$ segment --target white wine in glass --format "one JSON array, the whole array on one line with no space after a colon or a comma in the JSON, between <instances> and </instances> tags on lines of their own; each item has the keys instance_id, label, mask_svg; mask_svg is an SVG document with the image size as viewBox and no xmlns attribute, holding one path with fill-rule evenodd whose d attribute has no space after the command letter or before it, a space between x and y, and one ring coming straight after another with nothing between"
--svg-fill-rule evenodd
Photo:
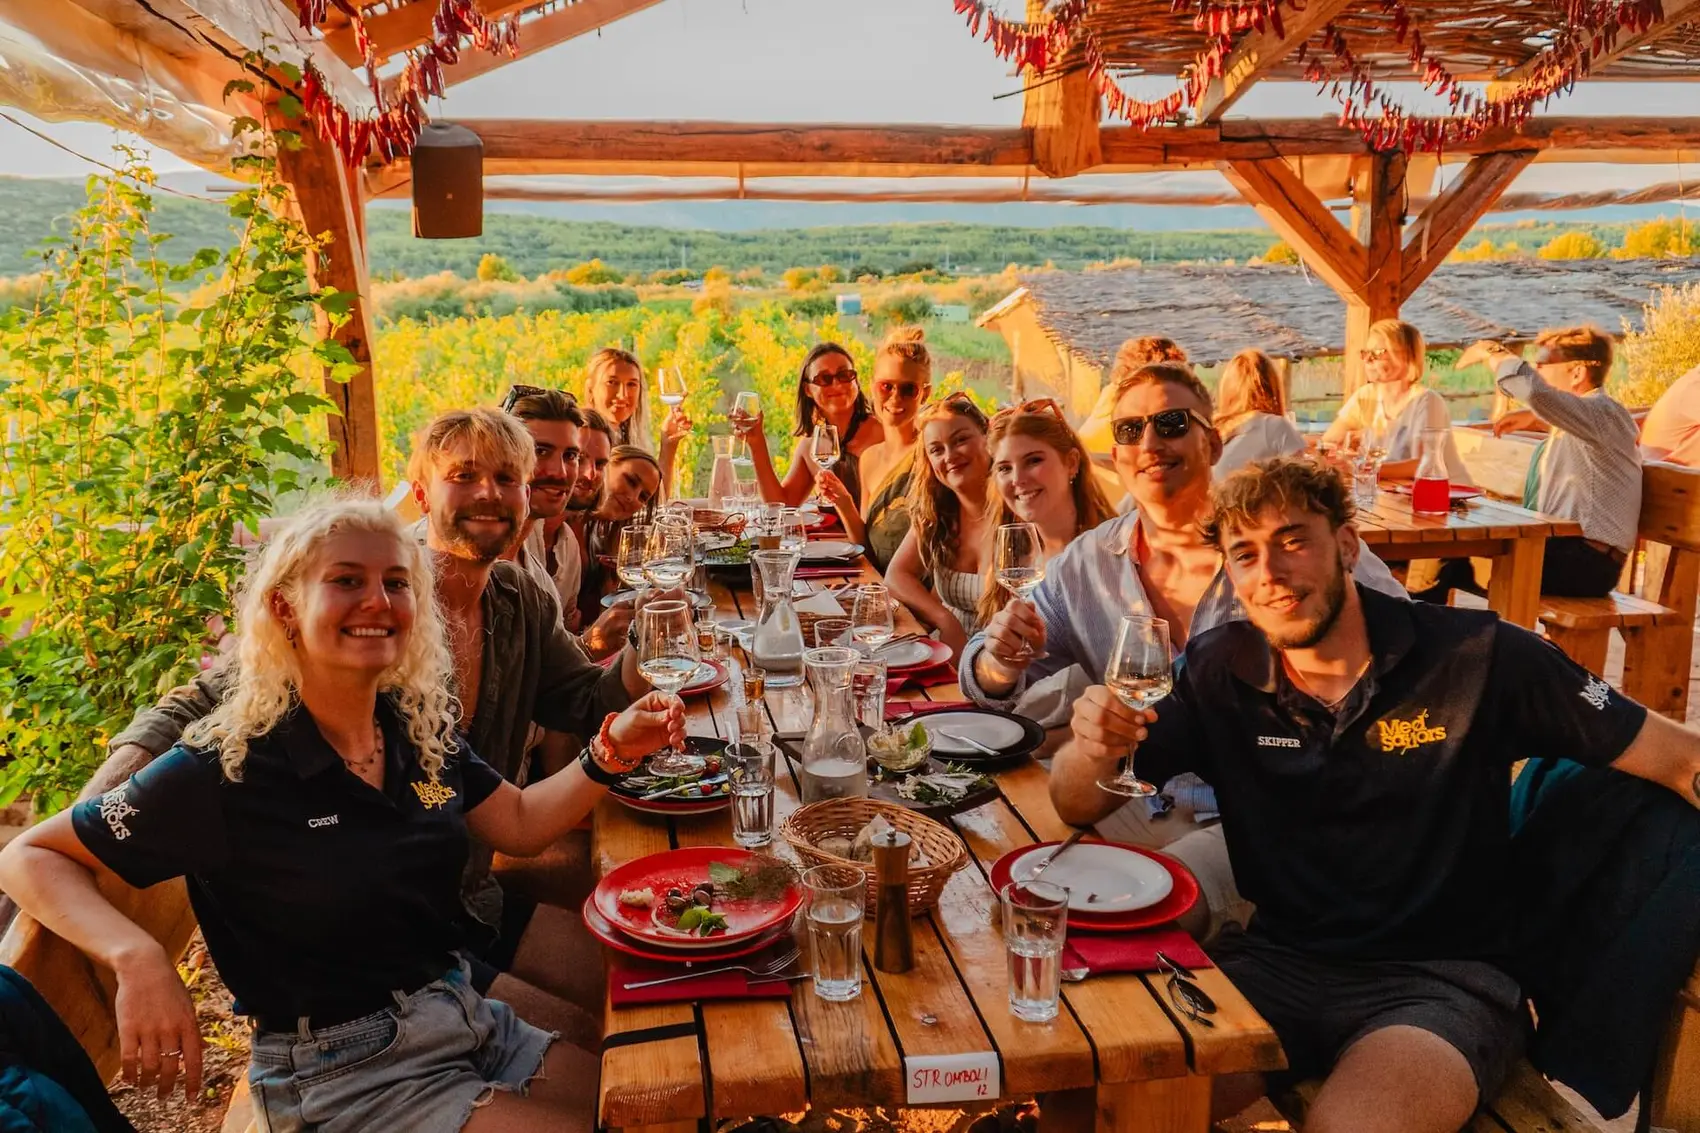
<instances>
[{"instance_id":1,"label":"white wine in glass","mask_svg":"<svg viewBox=\"0 0 1700 1133\"><path fill-rule=\"evenodd\" d=\"M619 535L616 552L616 569L621 582L629 588L642 591L649 584L643 568L647 556L650 531L650 524L632 523L623 528Z\"/></svg>"},{"instance_id":2,"label":"white wine in glass","mask_svg":"<svg viewBox=\"0 0 1700 1133\"><path fill-rule=\"evenodd\" d=\"M657 375L660 401L672 408L682 404L688 392L683 378L682 369L675 367L670 370L664 367L658 368Z\"/></svg>"},{"instance_id":3,"label":"white wine in glass","mask_svg":"<svg viewBox=\"0 0 1700 1133\"><path fill-rule=\"evenodd\" d=\"M856 591L851 614L851 642L870 654L894 636L895 621L888 589L884 584L873 583L862 586Z\"/></svg>"},{"instance_id":4,"label":"white wine in glass","mask_svg":"<svg viewBox=\"0 0 1700 1133\"><path fill-rule=\"evenodd\" d=\"M840 442L837 427L827 422L818 422L814 427L810 445L810 455L820 472L828 472L840 458ZM819 491L819 481L817 476L816 483L816 498L824 503L824 498Z\"/></svg>"},{"instance_id":5,"label":"white wine in glass","mask_svg":"<svg viewBox=\"0 0 1700 1133\"><path fill-rule=\"evenodd\" d=\"M996 531L994 549L994 568L996 580L1018 598L1029 602L1046 575L1043 539L1037 525L1030 523L1012 523L1000 526ZM1023 646L1028 661L1041 659L1043 655L1033 653L1031 647Z\"/></svg>"},{"instance_id":6,"label":"white wine in glass","mask_svg":"<svg viewBox=\"0 0 1700 1133\"><path fill-rule=\"evenodd\" d=\"M677 600L665 600L650 603L639 612L639 671L656 690L675 696L691 681L699 666L695 627L689 603ZM702 758L669 747L649 760L649 771L659 775L687 774L701 769Z\"/></svg>"},{"instance_id":7,"label":"white wine in glass","mask_svg":"<svg viewBox=\"0 0 1700 1133\"><path fill-rule=\"evenodd\" d=\"M1167 621L1159 619L1131 615L1122 617L1115 646L1105 672L1105 683L1125 706L1140 710L1149 709L1168 695L1172 688L1172 665ZM1116 777L1098 780L1098 787L1112 793L1132 797L1149 797L1158 794L1157 787L1137 777L1133 770L1133 757L1131 749Z\"/></svg>"},{"instance_id":8,"label":"white wine in glass","mask_svg":"<svg viewBox=\"0 0 1700 1133\"><path fill-rule=\"evenodd\" d=\"M643 572L652 587L667 589L683 585L695 569L694 540L691 523L676 516L670 515L658 518L650 528L647 550L643 564Z\"/></svg>"}]
</instances>

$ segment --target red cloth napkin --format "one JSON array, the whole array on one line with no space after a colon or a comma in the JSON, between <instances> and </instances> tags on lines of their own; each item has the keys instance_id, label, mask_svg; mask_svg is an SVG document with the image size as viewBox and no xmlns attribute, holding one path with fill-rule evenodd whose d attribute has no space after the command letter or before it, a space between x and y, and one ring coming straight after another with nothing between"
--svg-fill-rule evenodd
<instances>
[{"instance_id":1,"label":"red cloth napkin","mask_svg":"<svg viewBox=\"0 0 1700 1133\"><path fill-rule=\"evenodd\" d=\"M674 982L654 987L629 990L624 984L685 973L683 967L676 964L633 964L613 966L610 977L610 1001L616 1007L738 998L789 998L791 985L785 980L771 980L750 984L746 973L735 971ZM721 965L711 963L703 966L708 970Z\"/></svg>"},{"instance_id":2,"label":"red cloth napkin","mask_svg":"<svg viewBox=\"0 0 1700 1133\"><path fill-rule=\"evenodd\" d=\"M915 715L923 715L935 712L969 709L975 707L970 701L888 701L884 712L888 720Z\"/></svg>"},{"instance_id":3,"label":"red cloth napkin","mask_svg":"<svg viewBox=\"0 0 1700 1133\"><path fill-rule=\"evenodd\" d=\"M926 688L955 682L958 678L958 672L950 662L946 661L887 676L887 696L891 695L906 687Z\"/></svg>"},{"instance_id":4,"label":"red cloth napkin","mask_svg":"<svg viewBox=\"0 0 1700 1133\"><path fill-rule=\"evenodd\" d=\"M1160 950L1181 965L1195 969L1214 967L1213 963L1187 933L1175 927L1159 927L1118 934L1081 933L1069 935L1066 939L1062 963L1063 968L1086 968L1094 975L1128 972L1151 972L1161 970L1155 954Z\"/></svg>"},{"instance_id":5,"label":"red cloth napkin","mask_svg":"<svg viewBox=\"0 0 1700 1133\"><path fill-rule=\"evenodd\" d=\"M856 577L861 574L861 569L856 566L818 566L814 567L799 567L794 572L794 577L800 579L823 578Z\"/></svg>"}]
</instances>

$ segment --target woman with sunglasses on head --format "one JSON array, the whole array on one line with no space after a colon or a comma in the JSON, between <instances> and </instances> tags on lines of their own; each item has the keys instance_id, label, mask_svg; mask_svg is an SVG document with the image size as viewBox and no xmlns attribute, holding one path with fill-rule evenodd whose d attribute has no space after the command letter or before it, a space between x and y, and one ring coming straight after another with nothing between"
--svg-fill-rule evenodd
<instances>
[{"instance_id":1,"label":"woman with sunglasses on head","mask_svg":"<svg viewBox=\"0 0 1700 1133\"><path fill-rule=\"evenodd\" d=\"M876 354L872 387L874 416L882 428L884 439L861 452L858 469L863 489L858 500L840 478L829 471L819 477L822 495L835 507L851 541L865 545L869 560L883 573L909 528L907 497L911 483L915 445L919 431L916 419L920 407L931 395L931 360L921 327L901 327L889 333Z\"/></svg>"},{"instance_id":2,"label":"woman with sunglasses on head","mask_svg":"<svg viewBox=\"0 0 1700 1133\"><path fill-rule=\"evenodd\" d=\"M1261 351L1250 348L1234 356L1223 368L1217 393L1218 409L1214 421L1223 442L1223 451L1212 472L1218 480L1254 461L1304 453L1306 444L1295 426L1287 418L1286 391L1273 361Z\"/></svg>"},{"instance_id":3,"label":"woman with sunglasses on head","mask_svg":"<svg viewBox=\"0 0 1700 1133\"><path fill-rule=\"evenodd\" d=\"M763 413L734 412L729 420L735 434L747 441L763 501L795 507L803 502L815 485L816 467L810 452L815 425L824 422L836 427L841 455L831 469L852 498L860 498L862 482L858 460L865 451L883 439L883 432L859 383L858 375L848 350L837 343L818 343L805 358L798 380L795 435L798 439L784 481L776 475L763 427Z\"/></svg>"},{"instance_id":4,"label":"woman with sunglasses on head","mask_svg":"<svg viewBox=\"0 0 1700 1133\"><path fill-rule=\"evenodd\" d=\"M919 433L908 505L911 526L890 563L885 577L892 596L906 605L920 621L938 630L940 638L956 657L980 625L977 611L984 583L982 571L990 526L990 455L987 445L988 419L966 394L959 392L924 408L918 416Z\"/></svg>"},{"instance_id":5,"label":"woman with sunglasses on head","mask_svg":"<svg viewBox=\"0 0 1700 1133\"><path fill-rule=\"evenodd\" d=\"M584 402L604 416L615 428L615 443L649 449L653 444L648 407L647 379L640 361L632 352L607 346L597 351L587 363ZM678 445L691 432L692 423L681 407L674 407L662 423L657 465L660 472L662 493L670 494Z\"/></svg>"},{"instance_id":6,"label":"woman with sunglasses on head","mask_svg":"<svg viewBox=\"0 0 1700 1133\"><path fill-rule=\"evenodd\" d=\"M523 790L506 781L456 734L455 672L428 552L378 500L333 499L308 505L275 533L248 571L237 593L239 635L227 694L211 714L190 725L179 744L123 783L20 834L0 855L0 882L19 905L116 975L116 1024L126 1078L167 1095L180 1071L191 1098L200 1090L201 1038L193 1004L165 950L106 898L110 873L141 889L182 876L214 962L253 1027L248 1077L262 1129L282 1131L591 1130L598 1058L521 1019L511 1007L477 992L463 950L461 882L472 836L503 854L535 856L587 817L606 789L659 745L684 739L684 716L675 698L652 692L606 722L572 766Z\"/></svg>"},{"instance_id":7,"label":"woman with sunglasses on head","mask_svg":"<svg viewBox=\"0 0 1700 1133\"><path fill-rule=\"evenodd\" d=\"M1444 457L1452 484L1468 484L1467 471L1451 437L1450 412L1442 395L1421 383L1426 369L1426 344L1419 328L1395 319L1383 319L1370 326L1361 355L1365 382L1344 402L1322 439L1325 444L1344 445L1354 438L1384 450L1379 474L1385 479L1408 480L1414 478L1420 453L1420 441L1423 431L1444 430L1448 433Z\"/></svg>"}]
</instances>

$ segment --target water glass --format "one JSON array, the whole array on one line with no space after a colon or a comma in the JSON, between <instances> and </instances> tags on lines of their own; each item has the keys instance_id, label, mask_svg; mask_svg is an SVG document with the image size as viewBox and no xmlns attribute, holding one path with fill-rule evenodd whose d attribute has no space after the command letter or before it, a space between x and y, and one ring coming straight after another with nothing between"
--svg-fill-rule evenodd
<instances>
[{"instance_id":1,"label":"water glass","mask_svg":"<svg viewBox=\"0 0 1700 1133\"><path fill-rule=\"evenodd\" d=\"M1368 511L1374 508L1377 502L1379 469L1380 461L1366 458L1352 464L1352 485L1354 506L1360 511Z\"/></svg>"},{"instance_id":2,"label":"water glass","mask_svg":"<svg viewBox=\"0 0 1700 1133\"><path fill-rule=\"evenodd\" d=\"M822 618L815 623L814 631L816 647L846 646L850 645L851 620L847 618Z\"/></svg>"},{"instance_id":3,"label":"water glass","mask_svg":"<svg viewBox=\"0 0 1700 1133\"><path fill-rule=\"evenodd\" d=\"M820 998L834 1002L850 1001L860 995L862 988L862 927L865 913L866 877L861 868L845 865L821 865L808 870L803 875L807 905L806 919L810 938L814 991Z\"/></svg>"},{"instance_id":4,"label":"water glass","mask_svg":"<svg viewBox=\"0 0 1700 1133\"><path fill-rule=\"evenodd\" d=\"M728 746L725 754L732 796L733 837L738 846L749 849L771 845L774 811L775 748L767 741L745 737L742 741Z\"/></svg>"},{"instance_id":5,"label":"water glass","mask_svg":"<svg viewBox=\"0 0 1700 1133\"><path fill-rule=\"evenodd\" d=\"M1000 892L1009 977L1009 1002L1011 1014L1025 1021L1048 1022L1059 1014L1061 957L1065 938L1069 894L1067 888L1042 881L1008 883Z\"/></svg>"},{"instance_id":6,"label":"water glass","mask_svg":"<svg viewBox=\"0 0 1700 1133\"><path fill-rule=\"evenodd\" d=\"M763 703L758 699L750 702L738 704L735 710L736 725L737 729L734 739L741 743L762 743L771 741L771 729Z\"/></svg>"},{"instance_id":7,"label":"water glass","mask_svg":"<svg viewBox=\"0 0 1700 1133\"><path fill-rule=\"evenodd\" d=\"M852 677L852 689L855 711L858 721L865 726L877 731L883 729L888 674L886 661L876 658L862 658L856 662Z\"/></svg>"}]
</instances>

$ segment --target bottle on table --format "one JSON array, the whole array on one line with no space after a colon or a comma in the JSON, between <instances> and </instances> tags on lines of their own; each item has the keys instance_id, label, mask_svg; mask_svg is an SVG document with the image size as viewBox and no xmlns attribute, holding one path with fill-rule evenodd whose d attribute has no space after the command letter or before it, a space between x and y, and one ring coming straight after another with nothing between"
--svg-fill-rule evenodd
<instances>
[{"instance_id":1,"label":"bottle on table","mask_svg":"<svg viewBox=\"0 0 1700 1133\"><path fill-rule=\"evenodd\" d=\"M1450 507L1450 493L1449 474L1444 457L1448 430L1432 429L1422 431L1420 442L1421 452L1412 491L1412 512L1421 515L1445 515Z\"/></svg>"}]
</instances>

